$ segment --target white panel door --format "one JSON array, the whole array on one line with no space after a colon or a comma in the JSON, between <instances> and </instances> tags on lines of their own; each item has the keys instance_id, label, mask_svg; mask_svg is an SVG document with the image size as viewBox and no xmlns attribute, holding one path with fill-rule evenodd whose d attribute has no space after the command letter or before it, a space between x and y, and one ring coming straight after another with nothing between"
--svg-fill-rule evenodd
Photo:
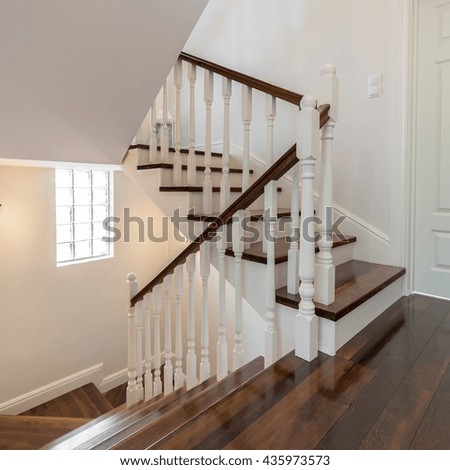
<instances>
[{"instance_id":1,"label":"white panel door","mask_svg":"<svg viewBox=\"0 0 450 470\"><path fill-rule=\"evenodd\" d=\"M450 298L450 0L419 0L417 117L417 127L416 204L415 243L415 291Z\"/></svg>"}]
</instances>

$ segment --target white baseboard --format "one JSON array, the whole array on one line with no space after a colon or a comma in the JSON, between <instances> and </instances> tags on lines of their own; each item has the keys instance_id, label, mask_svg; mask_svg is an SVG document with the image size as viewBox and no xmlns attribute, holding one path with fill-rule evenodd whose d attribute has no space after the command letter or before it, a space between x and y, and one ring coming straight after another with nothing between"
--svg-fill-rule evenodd
<instances>
[{"instance_id":1,"label":"white baseboard","mask_svg":"<svg viewBox=\"0 0 450 470\"><path fill-rule=\"evenodd\" d=\"M104 393L127 382L128 380L128 369L125 368L102 379L98 386L97 386L101 393Z\"/></svg>"},{"instance_id":2,"label":"white baseboard","mask_svg":"<svg viewBox=\"0 0 450 470\"><path fill-rule=\"evenodd\" d=\"M0 414L8 414L10 415L19 414L53 399L89 383L100 384L103 374L103 364L98 364L37 389L0 404Z\"/></svg>"}]
</instances>

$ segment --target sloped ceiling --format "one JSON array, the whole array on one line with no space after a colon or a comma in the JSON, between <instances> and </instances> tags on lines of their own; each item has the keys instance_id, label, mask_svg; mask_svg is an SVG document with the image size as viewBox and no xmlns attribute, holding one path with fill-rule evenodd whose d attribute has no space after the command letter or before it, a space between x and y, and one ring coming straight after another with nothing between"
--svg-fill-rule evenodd
<instances>
[{"instance_id":1,"label":"sloped ceiling","mask_svg":"<svg viewBox=\"0 0 450 470\"><path fill-rule=\"evenodd\" d=\"M195 25L208 0L0 0L0 158L7 158L112 164L121 163L127 148L164 80Z\"/></svg>"}]
</instances>

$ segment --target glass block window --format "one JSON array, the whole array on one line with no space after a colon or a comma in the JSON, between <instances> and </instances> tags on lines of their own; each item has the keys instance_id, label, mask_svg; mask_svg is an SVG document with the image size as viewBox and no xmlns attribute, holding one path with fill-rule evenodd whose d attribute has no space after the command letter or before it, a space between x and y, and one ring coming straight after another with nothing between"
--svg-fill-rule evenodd
<instances>
[{"instance_id":1,"label":"glass block window","mask_svg":"<svg viewBox=\"0 0 450 470\"><path fill-rule=\"evenodd\" d=\"M97 170L87 170L57 169L55 173L56 201L56 229L57 261L58 265L79 261L104 257L112 255L112 244L102 239L109 235L103 227L103 221L111 215L111 177L109 171Z\"/></svg>"}]
</instances>

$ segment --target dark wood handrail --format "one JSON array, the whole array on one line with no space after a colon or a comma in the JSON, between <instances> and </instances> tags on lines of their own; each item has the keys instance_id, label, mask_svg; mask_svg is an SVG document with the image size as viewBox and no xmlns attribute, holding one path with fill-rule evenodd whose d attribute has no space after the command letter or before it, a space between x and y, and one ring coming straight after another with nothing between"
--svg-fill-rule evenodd
<instances>
[{"instance_id":1,"label":"dark wood handrail","mask_svg":"<svg viewBox=\"0 0 450 470\"><path fill-rule=\"evenodd\" d=\"M151 281L134 296L131 300L132 307L157 285L162 283L167 275L172 274L177 267L185 262L188 256L198 251L202 242L212 239L217 233L218 229L229 221L237 211L245 209L263 194L265 186L271 181L276 181L294 166L299 160L296 154L296 145L294 144L289 150L268 169L264 173L256 182L210 223L208 227L178 255Z\"/></svg>"},{"instance_id":2,"label":"dark wood handrail","mask_svg":"<svg viewBox=\"0 0 450 470\"><path fill-rule=\"evenodd\" d=\"M186 53L182 52L180 55L180 59L205 69L253 88L295 105L299 106L300 102L303 97L303 95L296 93L258 79L233 70Z\"/></svg>"}]
</instances>

